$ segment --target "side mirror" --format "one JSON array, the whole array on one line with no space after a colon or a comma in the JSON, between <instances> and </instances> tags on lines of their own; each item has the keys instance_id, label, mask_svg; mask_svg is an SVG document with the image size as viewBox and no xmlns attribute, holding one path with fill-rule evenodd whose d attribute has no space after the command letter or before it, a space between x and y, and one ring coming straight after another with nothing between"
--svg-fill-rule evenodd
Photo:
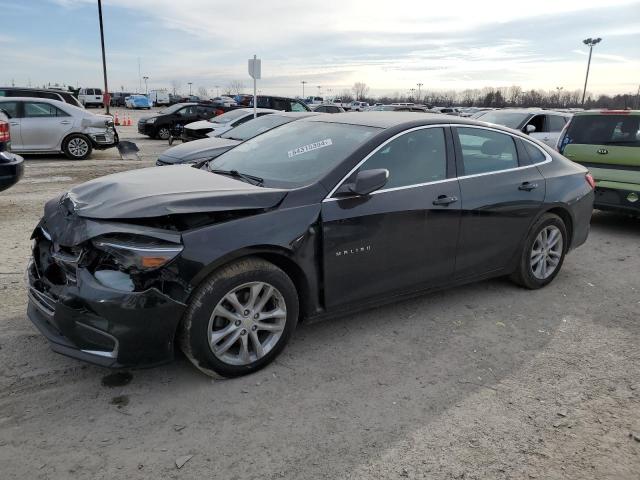
<instances>
[{"instance_id":1,"label":"side mirror","mask_svg":"<svg viewBox=\"0 0 640 480\"><path fill-rule=\"evenodd\" d=\"M536 131L536 127L533 125L530 124L525 127L525 133L530 134Z\"/></svg>"},{"instance_id":2,"label":"side mirror","mask_svg":"<svg viewBox=\"0 0 640 480\"><path fill-rule=\"evenodd\" d=\"M355 194L361 196L367 195L381 188L386 184L389 177L389 171L386 169L372 169L358 172L353 182L344 184L338 189L336 193L341 194Z\"/></svg>"}]
</instances>

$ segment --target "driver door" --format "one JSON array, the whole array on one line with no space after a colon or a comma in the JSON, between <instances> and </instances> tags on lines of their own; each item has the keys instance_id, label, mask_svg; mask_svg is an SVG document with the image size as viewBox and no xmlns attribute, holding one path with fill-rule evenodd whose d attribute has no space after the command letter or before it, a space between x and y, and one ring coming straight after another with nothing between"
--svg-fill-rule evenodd
<instances>
[{"instance_id":1,"label":"driver door","mask_svg":"<svg viewBox=\"0 0 640 480\"><path fill-rule=\"evenodd\" d=\"M328 307L360 300L372 299L395 291L414 290L449 280L453 275L460 214L460 194L458 182L453 172L453 146L449 129L441 127L421 127L394 137L377 148L344 182L351 182L359 171L384 168L390 172L387 185L367 196L332 196L324 200L322 207L323 257L325 301Z\"/></svg>"}]
</instances>

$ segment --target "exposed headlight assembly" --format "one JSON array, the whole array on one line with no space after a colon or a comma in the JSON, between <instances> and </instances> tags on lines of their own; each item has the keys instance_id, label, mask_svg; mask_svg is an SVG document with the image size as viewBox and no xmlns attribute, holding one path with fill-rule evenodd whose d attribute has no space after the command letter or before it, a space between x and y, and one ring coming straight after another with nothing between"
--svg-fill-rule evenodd
<instances>
[{"instance_id":1,"label":"exposed headlight assembly","mask_svg":"<svg viewBox=\"0 0 640 480\"><path fill-rule=\"evenodd\" d=\"M156 122L156 118L154 117L155 118L150 118L146 120L146 123L148 123L152 124Z\"/></svg>"},{"instance_id":2,"label":"exposed headlight assembly","mask_svg":"<svg viewBox=\"0 0 640 480\"><path fill-rule=\"evenodd\" d=\"M146 237L134 236L104 236L96 238L92 242L94 247L110 255L114 260L118 264L126 270L147 271L159 268L167 264L181 253L183 249L182 245L174 244Z\"/></svg>"}]
</instances>

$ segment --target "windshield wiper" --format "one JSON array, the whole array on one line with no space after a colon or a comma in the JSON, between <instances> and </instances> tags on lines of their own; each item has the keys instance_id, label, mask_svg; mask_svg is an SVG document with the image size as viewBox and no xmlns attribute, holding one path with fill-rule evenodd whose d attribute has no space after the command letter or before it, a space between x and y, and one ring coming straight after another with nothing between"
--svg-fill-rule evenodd
<instances>
[{"instance_id":1,"label":"windshield wiper","mask_svg":"<svg viewBox=\"0 0 640 480\"><path fill-rule=\"evenodd\" d=\"M243 139L229 136L224 136L226 137L222 137L220 138L232 139L230 140L240 141L244 141Z\"/></svg>"},{"instance_id":2,"label":"windshield wiper","mask_svg":"<svg viewBox=\"0 0 640 480\"><path fill-rule=\"evenodd\" d=\"M228 170L210 169L209 171L213 173L232 176L232 177L239 178L252 182L256 185L263 185L264 179L260 177L254 176L249 174L241 173L236 170Z\"/></svg>"}]
</instances>

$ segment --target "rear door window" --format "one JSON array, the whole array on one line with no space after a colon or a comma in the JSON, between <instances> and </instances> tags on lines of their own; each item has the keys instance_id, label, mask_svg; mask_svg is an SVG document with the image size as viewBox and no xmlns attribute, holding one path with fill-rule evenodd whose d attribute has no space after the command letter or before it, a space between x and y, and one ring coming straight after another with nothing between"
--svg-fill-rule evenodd
<instances>
[{"instance_id":1,"label":"rear door window","mask_svg":"<svg viewBox=\"0 0 640 480\"><path fill-rule=\"evenodd\" d=\"M92 89L86 89L85 91L85 95L92 95L94 94L94 90Z\"/></svg>"},{"instance_id":2,"label":"rear door window","mask_svg":"<svg viewBox=\"0 0 640 480\"><path fill-rule=\"evenodd\" d=\"M515 144L513 138L509 135L494 131L477 128L457 128L456 130L462 155L464 170L464 175L471 175L494 172L518 167L518 158Z\"/></svg>"},{"instance_id":3,"label":"rear door window","mask_svg":"<svg viewBox=\"0 0 640 480\"><path fill-rule=\"evenodd\" d=\"M547 122L545 120L545 115L536 115L526 124L529 125L533 125L535 128L535 133L537 133L548 132L549 130L547 126Z\"/></svg>"},{"instance_id":4,"label":"rear door window","mask_svg":"<svg viewBox=\"0 0 640 480\"><path fill-rule=\"evenodd\" d=\"M19 116L18 102L0 102L0 109L5 111L9 116L11 118L18 118Z\"/></svg>"}]
</instances>

